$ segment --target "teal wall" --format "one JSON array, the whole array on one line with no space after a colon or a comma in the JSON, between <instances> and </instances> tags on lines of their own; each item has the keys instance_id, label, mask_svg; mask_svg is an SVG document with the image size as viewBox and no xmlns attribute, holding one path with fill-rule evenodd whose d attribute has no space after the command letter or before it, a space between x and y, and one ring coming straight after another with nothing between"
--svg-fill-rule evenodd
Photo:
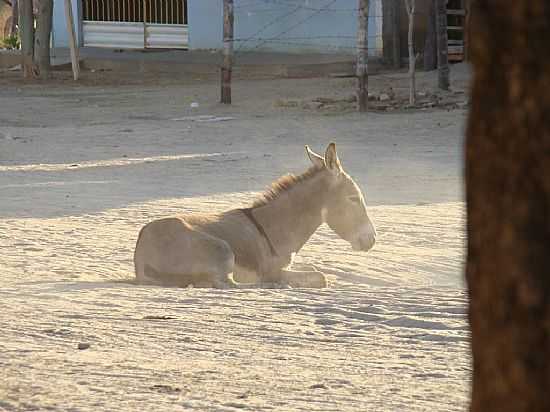
<instances>
[{"instance_id":1,"label":"teal wall","mask_svg":"<svg viewBox=\"0 0 550 412\"><path fill-rule=\"evenodd\" d=\"M354 53L355 39L357 27L357 0L234 0L235 10L235 50L248 50L292 52L343 52ZM217 49L222 48L223 0L188 0L189 45L191 49ZM381 0L371 0L369 14L369 47L371 55L381 54L382 42L381 38L382 24ZM68 47L68 42L64 9L64 0L54 0L54 11L53 34L55 47ZM79 25L80 0L72 0L75 19L75 28L80 45L81 43Z\"/></svg>"},{"instance_id":2,"label":"teal wall","mask_svg":"<svg viewBox=\"0 0 550 412\"><path fill-rule=\"evenodd\" d=\"M357 0L234 0L235 8L235 39L249 39L251 40L236 42L235 47L242 50L263 50L293 52L319 51L324 52L347 52L354 53L357 27ZM216 49L222 47L223 0L188 0L190 47L194 49ZM371 0L369 14L369 47L373 55L376 49L381 49L382 12L380 0ZM266 41L257 40L258 37L265 39L278 39Z\"/></svg>"}]
</instances>

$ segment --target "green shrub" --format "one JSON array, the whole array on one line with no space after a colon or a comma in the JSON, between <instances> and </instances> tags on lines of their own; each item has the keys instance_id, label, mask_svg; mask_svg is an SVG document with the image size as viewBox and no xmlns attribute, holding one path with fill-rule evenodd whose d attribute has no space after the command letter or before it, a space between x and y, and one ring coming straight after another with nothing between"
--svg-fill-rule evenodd
<instances>
[{"instance_id":1,"label":"green shrub","mask_svg":"<svg viewBox=\"0 0 550 412\"><path fill-rule=\"evenodd\" d=\"M12 35L7 37L2 40L2 45L4 48L12 50L21 48L20 47L20 43L19 38L17 35Z\"/></svg>"}]
</instances>

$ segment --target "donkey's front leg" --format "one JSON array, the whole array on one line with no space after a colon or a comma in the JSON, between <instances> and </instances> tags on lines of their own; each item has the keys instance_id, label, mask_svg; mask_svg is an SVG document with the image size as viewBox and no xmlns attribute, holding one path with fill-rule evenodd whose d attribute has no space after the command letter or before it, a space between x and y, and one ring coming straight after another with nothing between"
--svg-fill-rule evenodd
<instances>
[{"instance_id":1,"label":"donkey's front leg","mask_svg":"<svg viewBox=\"0 0 550 412\"><path fill-rule=\"evenodd\" d=\"M286 284L294 288L324 288L328 286L328 282L326 276L321 272L316 270L308 271L296 271L287 269L283 269L281 272L281 281Z\"/></svg>"}]
</instances>

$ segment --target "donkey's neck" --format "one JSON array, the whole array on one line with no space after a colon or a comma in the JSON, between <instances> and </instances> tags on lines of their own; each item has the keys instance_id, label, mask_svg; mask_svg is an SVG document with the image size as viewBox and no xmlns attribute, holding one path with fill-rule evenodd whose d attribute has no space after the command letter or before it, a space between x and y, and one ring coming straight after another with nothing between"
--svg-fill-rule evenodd
<instances>
[{"instance_id":1,"label":"donkey's neck","mask_svg":"<svg viewBox=\"0 0 550 412\"><path fill-rule=\"evenodd\" d=\"M293 186L280 193L274 198L268 201L264 205L254 208L254 215L262 226L277 252L281 257L293 253L297 253L323 222L323 211L327 190L325 173L320 172L306 180L300 181Z\"/></svg>"}]
</instances>

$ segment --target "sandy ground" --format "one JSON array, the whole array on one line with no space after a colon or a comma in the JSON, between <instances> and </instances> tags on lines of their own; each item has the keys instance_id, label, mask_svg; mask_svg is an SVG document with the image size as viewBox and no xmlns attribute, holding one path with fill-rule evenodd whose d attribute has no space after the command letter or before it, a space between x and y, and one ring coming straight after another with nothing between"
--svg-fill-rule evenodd
<instances>
[{"instance_id":1,"label":"sandy ground","mask_svg":"<svg viewBox=\"0 0 550 412\"><path fill-rule=\"evenodd\" d=\"M277 106L276 100L347 96L353 92L351 79L236 81L232 108L217 105L218 83L188 79L118 79L103 73L99 79L88 73L81 85L72 85L62 75L50 85L21 83L12 73L0 78L0 329L0 410L161 410L448 411L466 410L470 370L465 295L462 274L464 255L464 208L461 182L462 144L465 111L423 110L361 115L343 110L310 110ZM329 289L257 289L245 290L175 289L132 285L132 254L139 228L149 220L183 211L218 210L246 205L271 181L285 172L299 173L309 166L302 145L307 144L320 151L331 141L336 141L345 168L362 187L380 238L369 254L356 253L325 226L320 229L297 257L297 265L313 263L330 276ZM371 86L382 91L390 85L406 94L403 75L373 76ZM468 72L462 67L455 73L454 86L464 88ZM434 75L420 73L420 88L433 88ZM197 121L199 114L234 118L225 122Z\"/></svg>"}]
</instances>

